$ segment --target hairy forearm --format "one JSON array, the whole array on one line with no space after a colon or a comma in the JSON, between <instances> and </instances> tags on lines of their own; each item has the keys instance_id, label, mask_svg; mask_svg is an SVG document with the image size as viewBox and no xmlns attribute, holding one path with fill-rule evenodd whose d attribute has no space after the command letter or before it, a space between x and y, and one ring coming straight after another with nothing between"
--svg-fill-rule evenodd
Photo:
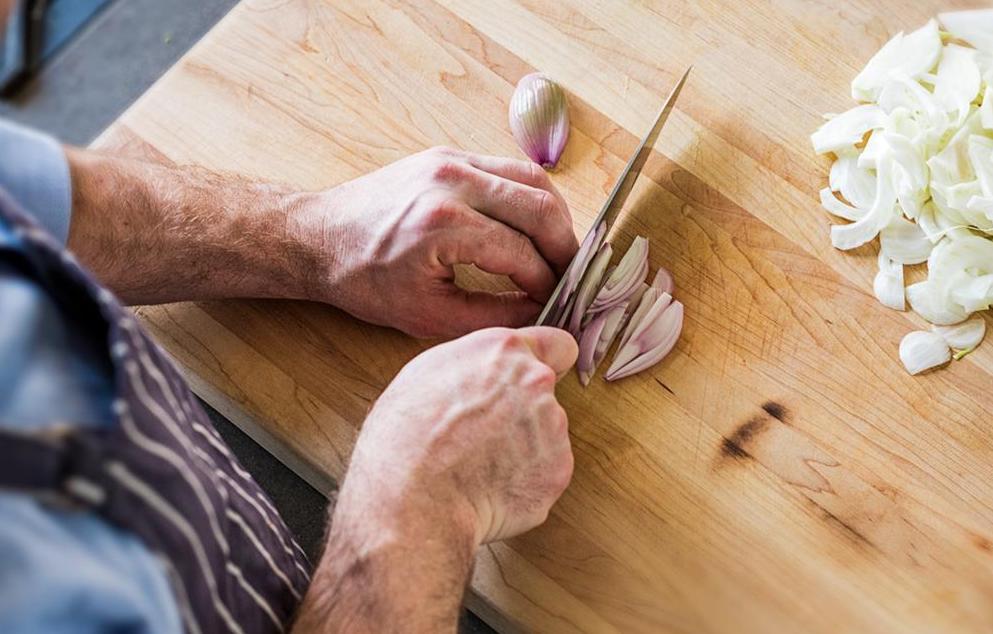
<instances>
[{"instance_id":1,"label":"hairy forearm","mask_svg":"<svg viewBox=\"0 0 993 634\"><path fill-rule=\"evenodd\" d=\"M463 593L471 571L476 544L474 531L454 507L435 499L430 506L442 512L436 515L414 501L384 498L363 487L355 487L346 482L333 517L325 552L318 566L308 593L298 612L294 634L308 634L342 632L452 632L456 630Z\"/></svg>"},{"instance_id":2,"label":"hairy forearm","mask_svg":"<svg viewBox=\"0 0 993 634\"><path fill-rule=\"evenodd\" d=\"M285 190L191 168L175 168L68 148L73 190L73 207L68 243L79 259L125 302L133 304L232 297L305 297L299 269L305 268L303 251L296 237L293 212L298 197Z\"/></svg>"}]
</instances>

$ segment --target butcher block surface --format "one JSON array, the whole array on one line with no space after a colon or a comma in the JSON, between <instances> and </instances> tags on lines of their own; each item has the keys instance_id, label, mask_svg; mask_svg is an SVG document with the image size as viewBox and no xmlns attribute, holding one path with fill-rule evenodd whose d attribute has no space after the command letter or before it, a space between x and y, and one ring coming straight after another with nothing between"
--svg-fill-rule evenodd
<instances>
[{"instance_id":1,"label":"butcher block surface","mask_svg":"<svg viewBox=\"0 0 993 634\"><path fill-rule=\"evenodd\" d=\"M813 155L808 137L825 113L850 108L849 81L894 32L915 28L939 11L974 6L967 2L744 0L679 2L440 0L245 0L96 142L96 147L311 189L327 188L432 145L443 144L484 153L521 156L507 129L506 106L518 78L537 69L557 79L567 91L573 128L554 181L571 206L577 234L584 233L664 97L688 64L695 67L611 239L622 250L639 233L651 241L651 266L669 266L687 311L683 336L671 356L650 371L610 385L598 378L585 390L571 374L557 389L569 416L576 469L570 486L540 529L481 550L467 602L501 631L578 632L990 632L993 620L993 341L947 368L918 377L907 376L896 355L900 338L924 321L882 306L871 296L875 246L843 254L829 247L830 217L818 208L817 190L825 185L829 159ZM431 344L362 323L328 306L302 302L245 300L142 307L137 313L165 349L179 362L197 393L330 495L370 405L401 365Z\"/></svg>"}]
</instances>

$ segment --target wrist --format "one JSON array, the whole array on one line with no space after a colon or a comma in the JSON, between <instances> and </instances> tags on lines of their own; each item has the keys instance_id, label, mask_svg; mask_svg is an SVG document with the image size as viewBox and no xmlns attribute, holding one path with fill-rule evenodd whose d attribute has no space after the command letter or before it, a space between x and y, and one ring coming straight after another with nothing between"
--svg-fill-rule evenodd
<instances>
[{"instance_id":1,"label":"wrist","mask_svg":"<svg viewBox=\"0 0 993 634\"><path fill-rule=\"evenodd\" d=\"M452 508L447 518L425 506L421 501L370 489L353 468L350 473L335 508L325 551L297 620L297 632L326 631L372 632L400 630L414 632L453 631L456 625L464 591L470 575L476 547L475 530L471 521L459 516L462 509Z\"/></svg>"}]
</instances>

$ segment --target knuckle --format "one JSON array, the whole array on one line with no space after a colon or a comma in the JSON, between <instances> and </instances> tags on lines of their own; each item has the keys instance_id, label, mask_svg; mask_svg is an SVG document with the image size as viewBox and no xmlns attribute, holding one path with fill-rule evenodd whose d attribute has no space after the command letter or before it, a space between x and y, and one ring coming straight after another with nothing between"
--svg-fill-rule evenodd
<instances>
[{"instance_id":1,"label":"knuckle","mask_svg":"<svg viewBox=\"0 0 993 634\"><path fill-rule=\"evenodd\" d=\"M525 383L526 386L531 387L543 392L554 388L557 381L556 373L548 366L539 362L534 362ZM553 421L555 416L553 413Z\"/></svg>"},{"instance_id":2,"label":"knuckle","mask_svg":"<svg viewBox=\"0 0 993 634\"><path fill-rule=\"evenodd\" d=\"M539 190L536 199L534 209L534 213L539 223L552 222L558 220L560 216L556 202L552 194L544 190Z\"/></svg>"},{"instance_id":3,"label":"knuckle","mask_svg":"<svg viewBox=\"0 0 993 634\"><path fill-rule=\"evenodd\" d=\"M451 157L459 155L459 151L455 148L445 145L437 145L430 148L427 153L443 157Z\"/></svg>"},{"instance_id":4,"label":"knuckle","mask_svg":"<svg viewBox=\"0 0 993 634\"><path fill-rule=\"evenodd\" d=\"M528 162L528 165L530 182L536 186L543 188L547 188L551 186L551 180L546 171L534 162Z\"/></svg>"},{"instance_id":5,"label":"knuckle","mask_svg":"<svg viewBox=\"0 0 993 634\"><path fill-rule=\"evenodd\" d=\"M427 229L438 229L448 227L457 224L463 214L463 209L452 201L448 199L441 198L429 204L423 218L423 226Z\"/></svg>"},{"instance_id":6,"label":"knuckle","mask_svg":"<svg viewBox=\"0 0 993 634\"><path fill-rule=\"evenodd\" d=\"M516 331L512 329L497 329L494 333L496 340L496 346L499 352L505 354L519 351L525 344L522 336Z\"/></svg>"},{"instance_id":7,"label":"knuckle","mask_svg":"<svg viewBox=\"0 0 993 634\"><path fill-rule=\"evenodd\" d=\"M443 156L432 163L430 171L430 176L432 180L438 183L449 185L459 182L467 177L468 171L465 165L449 156Z\"/></svg>"},{"instance_id":8,"label":"knuckle","mask_svg":"<svg viewBox=\"0 0 993 634\"><path fill-rule=\"evenodd\" d=\"M530 263L534 258L534 249L530 240L519 233L514 232L512 240L513 244L511 246L516 261Z\"/></svg>"}]
</instances>

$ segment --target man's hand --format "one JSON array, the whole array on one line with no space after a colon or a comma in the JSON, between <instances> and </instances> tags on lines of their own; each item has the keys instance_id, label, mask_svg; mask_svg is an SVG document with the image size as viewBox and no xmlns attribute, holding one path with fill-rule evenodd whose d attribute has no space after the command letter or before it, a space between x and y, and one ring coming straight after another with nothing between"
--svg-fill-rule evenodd
<instances>
[{"instance_id":1,"label":"man's hand","mask_svg":"<svg viewBox=\"0 0 993 634\"><path fill-rule=\"evenodd\" d=\"M298 632L361 631L453 632L475 549L482 543L511 537L540 524L571 478L573 463L565 413L553 394L555 383L575 362L577 346L569 334L552 328L529 328L520 330L488 329L431 349L409 363L377 401L362 430L333 517L327 548L299 616Z\"/></svg>"},{"instance_id":2,"label":"man's hand","mask_svg":"<svg viewBox=\"0 0 993 634\"><path fill-rule=\"evenodd\" d=\"M367 321L393 326L415 336L452 336L493 325L520 326L535 318L578 248L567 206L543 170L531 162L472 154L447 148L434 148L409 157L326 192L303 196L297 215L302 243L313 246L314 264L305 268L313 273L308 286L309 298L332 303ZM472 264L490 273L508 275L523 292L490 293L465 291L454 284L454 264Z\"/></svg>"},{"instance_id":3,"label":"man's hand","mask_svg":"<svg viewBox=\"0 0 993 634\"><path fill-rule=\"evenodd\" d=\"M73 183L73 208L68 243L79 259L128 304L235 297L273 297L328 302L370 322L392 326L416 336L452 336L490 325L523 325L535 317L578 247L565 203L542 170L529 162L437 148L416 154L365 176L322 192L298 193L282 187L253 183L192 168L174 168L67 148ZM454 284L453 264L474 264L488 272L508 275L523 291L498 294L465 291Z\"/></svg>"}]
</instances>

